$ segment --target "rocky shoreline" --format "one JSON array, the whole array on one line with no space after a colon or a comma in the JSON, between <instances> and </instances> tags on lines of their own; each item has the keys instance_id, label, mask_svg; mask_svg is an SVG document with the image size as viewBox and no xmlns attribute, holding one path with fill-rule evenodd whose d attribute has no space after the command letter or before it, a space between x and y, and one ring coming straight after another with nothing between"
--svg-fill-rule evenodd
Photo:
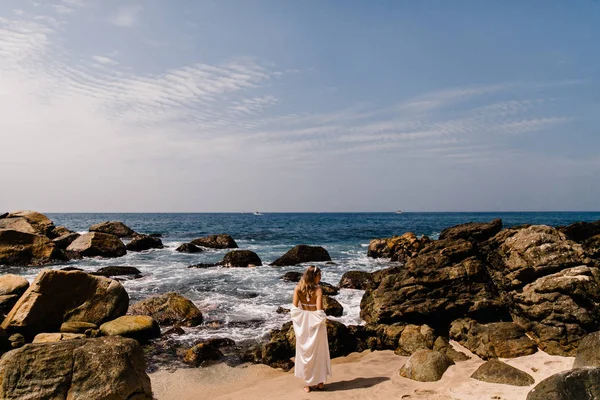
<instances>
[{"instance_id":1,"label":"rocky shoreline","mask_svg":"<svg viewBox=\"0 0 600 400\"><path fill-rule=\"evenodd\" d=\"M366 350L391 350L398 355L411 356L399 372L401 376L418 381L438 381L449 366L469 359L467 355L455 349L454 341L487 362L473 379L532 387L533 382L524 371L515 371L496 359L529 356L540 349L550 355L575 356L574 370L551 376L533 388L527 399L546 399L549 392L558 393L556 399L569 398L573 386L589 393L599 387L600 363L597 353L600 325L600 222L582 222L562 227L535 225L503 228L501 219L489 222L464 224L444 229L437 241L407 233L389 238L373 239L368 248L368 257L390 259L394 266L374 272L348 271L337 285L323 285L327 293L325 305L327 315L341 315L341 305L334 299L339 287L365 290L361 303L361 317L367 324L347 326L333 320L326 322L332 358ZM185 349L173 337L182 333L181 327L203 324L202 313L192 302L176 293L161 294L131 305L125 288L111 276L139 276L130 268L90 273L74 270L42 270L31 284L17 275L0 275L0 309L3 319L0 330L0 398L17 399L25 393L36 393L37 398L95 398L152 399L147 365L204 366L223 361L233 364L259 363L286 370L292 369L295 339L290 322L271 332L268 342L250 347L240 346L228 338L210 339ZM156 235L138 234L120 222L107 222L91 226L89 232L82 235L54 225L45 215L31 211L21 211L0 215L0 265L52 265L83 257L121 257L129 251L141 251L164 246ZM219 263L190 266L204 268L217 267L250 268L262 265L261 257L249 250L239 249L233 237L223 234L196 239L176 250L184 252L199 252L214 248L231 249ZM297 245L272 263L272 267L313 262L333 262L323 247ZM292 282L298 279L298 275L281 277ZM115 362L101 363L100 357L109 357Z\"/></svg>"}]
</instances>

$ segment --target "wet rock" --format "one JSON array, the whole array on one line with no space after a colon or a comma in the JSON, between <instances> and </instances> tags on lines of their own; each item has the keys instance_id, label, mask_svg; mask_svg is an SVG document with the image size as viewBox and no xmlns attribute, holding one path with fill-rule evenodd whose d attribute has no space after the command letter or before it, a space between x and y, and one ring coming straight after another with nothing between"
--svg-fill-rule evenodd
<instances>
[{"instance_id":1,"label":"wet rock","mask_svg":"<svg viewBox=\"0 0 600 400\"><path fill-rule=\"evenodd\" d=\"M0 399L23 399L27 398L46 399L119 399L152 400L151 382L145 371L146 366L142 349L134 340L114 337L63 341L49 343L30 344L5 354L0 361Z\"/></svg>"},{"instance_id":2,"label":"wet rock","mask_svg":"<svg viewBox=\"0 0 600 400\"><path fill-rule=\"evenodd\" d=\"M338 301L331 297L327 295L323 295L323 309L327 315L331 316L340 317L343 315L343 307Z\"/></svg>"},{"instance_id":3,"label":"wet rock","mask_svg":"<svg viewBox=\"0 0 600 400\"><path fill-rule=\"evenodd\" d=\"M234 239L228 234L221 234L217 235L212 235L205 237L199 238L192 241L191 244L198 246L209 248L220 249L234 248L238 248L238 246Z\"/></svg>"},{"instance_id":4,"label":"wet rock","mask_svg":"<svg viewBox=\"0 0 600 400\"><path fill-rule=\"evenodd\" d=\"M289 266L309 262L314 262L331 261L331 258L328 252L322 247L318 246L298 245L291 249L271 264L273 266Z\"/></svg>"},{"instance_id":5,"label":"wet rock","mask_svg":"<svg viewBox=\"0 0 600 400\"><path fill-rule=\"evenodd\" d=\"M216 267L221 266L221 263L219 262L215 263L201 263L188 266L188 268L202 268L200 269L208 268L212 268Z\"/></svg>"},{"instance_id":6,"label":"wet rock","mask_svg":"<svg viewBox=\"0 0 600 400\"><path fill-rule=\"evenodd\" d=\"M0 229L0 265L13 265L36 266L43 265L57 261L62 261L66 259L65 254L63 253L45 236L15 230L5 229Z\"/></svg>"},{"instance_id":7,"label":"wet rock","mask_svg":"<svg viewBox=\"0 0 600 400\"><path fill-rule=\"evenodd\" d=\"M528 386L533 385L535 381L532 376L527 373L507 364L496 359L483 363L471 376L471 378L484 382L510 385L515 386Z\"/></svg>"},{"instance_id":8,"label":"wet rock","mask_svg":"<svg viewBox=\"0 0 600 400\"><path fill-rule=\"evenodd\" d=\"M82 269L77 267L69 266L68 267L64 267L59 270L63 271L67 271L65 272L72 271L81 271L86 272Z\"/></svg>"},{"instance_id":9,"label":"wet rock","mask_svg":"<svg viewBox=\"0 0 600 400\"><path fill-rule=\"evenodd\" d=\"M411 232L408 232L400 236L394 236L390 238L372 239L369 245L367 256L373 258L389 258L393 261L405 262L408 259L417 255L431 240L427 237L417 238L415 234Z\"/></svg>"},{"instance_id":10,"label":"wet rock","mask_svg":"<svg viewBox=\"0 0 600 400\"><path fill-rule=\"evenodd\" d=\"M147 234L152 237L159 238L163 237L164 236L160 233L149 233L151 234Z\"/></svg>"},{"instance_id":11,"label":"wet rock","mask_svg":"<svg viewBox=\"0 0 600 400\"><path fill-rule=\"evenodd\" d=\"M92 323L77 321L72 321L70 322L66 322L61 325L60 330L61 334L62 333L86 334L84 333L89 330L95 330L99 328L96 324Z\"/></svg>"},{"instance_id":12,"label":"wet rock","mask_svg":"<svg viewBox=\"0 0 600 400\"><path fill-rule=\"evenodd\" d=\"M127 266L106 266L108 267L103 267L90 274L97 276L111 277L118 276L130 276L141 277L141 271L135 267Z\"/></svg>"},{"instance_id":13,"label":"wet rock","mask_svg":"<svg viewBox=\"0 0 600 400\"><path fill-rule=\"evenodd\" d=\"M514 358L532 354L536 352L537 348L534 342L527 337L525 330L521 327L511 322L501 322L485 324L480 324L471 319L459 319L452 323L449 336L480 357L485 360L496 358Z\"/></svg>"},{"instance_id":14,"label":"wet rock","mask_svg":"<svg viewBox=\"0 0 600 400\"><path fill-rule=\"evenodd\" d=\"M63 322L78 321L90 322L97 325L120 316L126 312L129 300L127 293L121 284L111 279L92 276L86 273L78 271L43 270L38 275L7 316L1 326L9 333L21 333L28 338L33 338L36 334L46 332L57 332Z\"/></svg>"},{"instance_id":15,"label":"wet rock","mask_svg":"<svg viewBox=\"0 0 600 400\"><path fill-rule=\"evenodd\" d=\"M577 351L573 366L573 368L590 367L600 367L600 331L585 336L580 342Z\"/></svg>"},{"instance_id":16,"label":"wet rock","mask_svg":"<svg viewBox=\"0 0 600 400\"><path fill-rule=\"evenodd\" d=\"M227 253L222 260L221 264L226 267L234 267L245 268L251 265L256 266L262 266L262 262L258 255L254 252L249 250L235 250Z\"/></svg>"},{"instance_id":17,"label":"wet rock","mask_svg":"<svg viewBox=\"0 0 600 400\"><path fill-rule=\"evenodd\" d=\"M563 226L556 228L561 232L565 234L567 238L578 243L582 243L594 236L600 235L600 220L593 222L580 222L574 223L568 226Z\"/></svg>"},{"instance_id":18,"label":"wet rock","mask_svg":"<svg viewBox=\"0 0 600 400\"><path fill-rule=\"evenodd\" d=\"M116 221L108 221L93 225L89 229L90 232L98 232L113 235L119 237L117 238L130 237L136 233L132 229L125 225L124 223Z\"/></svg>"},{"instance_id":19,"label":"wet rock","mask_svg":"<svg viewBox=\"0 0 600 400\"><path fill-rule=\"evenodd\" d=\"M197 366L201 365L204 362L218 360L222 358L223 354L220 349L223 347L230 347L236 345L233 340L226 338L214 338L202 343L197 344L187 351L184 358L184 362Z\"/></svg>"},{"instance_id":20,"label":"wet rock","mask_svg":"<svg viewBox=\"0 0 600 400\"><path fill-rule=\"evenodd\" d=\"M164 247L162 243L161 239L149 236L150 235L141 235L137 234L126 246L127 251L136 251L134 252L144 251L152 249L161 249Z\"/></svg>"},{"instance_id":21,"label":"wet rock","mask_svg":"<svg viewBox=\"0 0 600 400\"><path fill-rule=\"evenodd\" d=\"M203 250L199 247L193 244L189 243L185 243L176 248L177 253L178 252L185 253L196 253L203 252Z\"/></svg>"},{"instance_id":22,"label":"wet rock","mask_svg":"<svg viewBox=\"0 0 600 400\"><path fill-rule=\"evenodd\" d=\"M467 240L473 242L482 242L496 235L502 228L502 219L495 219L488 223L467 223L444 229L439 236L439 240L450 239L454 240L461 239Z\"/></svg>"},{"instance_id":23,"label":"wet rock","mask_svg":"<svg viewBox=\"0 0 600 400\"><path fill-rule=\"evenodd\" d=\"M82 235L75 233L68 233L53 239L52 241L56 246L57 248L66 250L69 246L69 245Z\"/></svg>"},{"instance_id":24,"label":"wet rock","mask_svg":"<svg viewBox=\"0 0 600 400\"><path fill-rule=\"evenodd\" d=\"M365 271L349 271L344 273L339 283L339 288L345 288L365 290L374 287L374 283L370 273Z\"/></svg>"},{"instance_id":25,"label":"wet rock","mask_svg":"<svg viewBox=\"0 0 600 400\"><path fill-rule=\"evenodd\" d=\"M339 289L336 287L326 282L320 282L319 285L321 287L323 295L333 296L337 295L339 293Z\"/></svg>"},{"instance_id":26,"label":"wet rock","mask_svg":"<svg viewBox=\"0 0 600 400\"><path fill-rule=\"evenodd\" d=\"M527 396L527 400L596 400L600 398L600 367L589 367L587 368L579 368L566 371L550 376L539 383L531 390Z\"/></svg>"},{"instance_id":27,"label":"wet rock","mask_svg":"<svg viewBox=\"0 0 600 400\"><path fill-rule=\"evenodd\" d=\"M81 235L67 247L68 251L76 252L85 257L93 257L97 256L106 257L120 257L126 254L126 248L122 241L115 235L96 232L92 232Z\"/></svg>"},{"instance_id":28,"label":"wet rock","mask_svg":"<svg viewBox=\"0 0 600 400\"><path fill-rule=\"evenodd\" d=\"M295 282L295 283L299 282L303 275L304 274L300 272L290 271L284 274L281 278L284 281L291 282Z\"/></svg>"},{"instance_id":29,"label":"wet rock","mask_svg":"<svg viewBox=\"0 0 600 400\"><path fill-rule=\"evenodd\" d=\"M203 321L203 317L202 313L191 301L176 293L168 293L161 295L152 297L131 305L127 314L134 315L143 315L150 316L161 325L180 325L190 327L200 325Z\"/></svg>"},{"instance_id":30,"label":"wet rock","mask_svg":"<svg viewBox=\"0 0 600 400\"><path fill-rule=\"evenodd\" d=\"M151 339L159 337L161 334L159 325L154 319L148 316L134 316L126 315L105 323L100 326L101 333L105 336L120 336L135 339L140 342L144 343Z\"/></svg>"},{"instance_id":31,"label":"wet rock","mask_svg":"<svg viewBox=\"0 0 600 400\"><path fill-rule=\"evenodd\" d=\"M45 236L55 228L51 220L43 214L33 211L26 210L28 211L17 211L9 213L5 218L0 219L0 229L15 230L36 235L40 235Z\"/></svg>"},{"instance_id":32,"label":"wet rock","mask_svg":"<svg viewBox=\"0 0 600 400\"><path fill-rule=\"evenodd\" d=\"M163 336L176 335L181 335L185 334L185 330L179 326L175 326L169 329L162 334Z\"/></svg>"},{"instance_id":33,"label":"wet rock","mask_svg":"<svg viewBox=\"0 0 600 400\"><path fill-rule=\"evenodd\" d=\"M439 352L431 350L418 350L409 358L399 371L399 375L403 377L422 382L431 382L440 380L445 372L454 362L447 356Z\"/></svg>"},{"instance_id":34,"label":"wet rock","mask_svg":"<svg viewBox=\"0 0 600 400\"><path fill-rule=\"evenodd\" d=\"M40 333L34 337L32 343L46 343L78 339L85 339L87 335L76 333Z\"/></svg>"},{"instance_id":35,"label":"wet rock","mask_svg":"<svg viewBox=\"0 0 600 400\"><path fill-rule=\"evenodd\" d=\"M286 314L290 313L290 309L289 309L279 306L276 311L277 314Z\"/></svg>"}]
</instances>

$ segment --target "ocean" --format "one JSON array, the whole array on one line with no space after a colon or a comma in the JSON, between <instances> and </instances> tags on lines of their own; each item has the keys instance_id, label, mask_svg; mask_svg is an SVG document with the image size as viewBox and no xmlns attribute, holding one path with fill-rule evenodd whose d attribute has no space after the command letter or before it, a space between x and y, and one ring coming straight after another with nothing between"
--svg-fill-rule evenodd
<instances>
[{"instance_id":1,"label":"ocean","mask_svg":"<svg viewBox=\"0 0 600 400\"><path fill-rule=\"evenodd\" d=\"M135 266L142 272L142 278L122 281L133 303L153 295L171 292L177 292L193 301L202 311L206 322L199 327L185 328L186 333L176 339L191 343L203 338L228 337L238 342L260 341L266 338L271 329L278 328L290 318L286 315L276 314L278 306L290 307L294 284L280 280L285 271L304 271L304 266L272 267L267 265L297 244L321 245L327 249L336 265L322 265L322 280L336 286L344 272L351 270L373 271L393 265L388 261L371 259L366 256L369 241L374 238L398 235L409 231L436 239L444 228L467 222L484 222L501 217L505 227L526 224L566 225L574 222L600 220L600 212L517 212L489 213L266 213L259 215L248 213L125 213L46 214L56 224L81 233L86 232L91 225L103 221L121 221L136 231L142 233L161 233L165 248L138 253L130 252L124 257L113 259L89 258L71 262L69 265L92 271L107 265ZM265 265L255 268L216 268L204 269L186 268L193 264L220 261L228 250L217 250L194 254L175 253L175 247L199 237L218 233L227 233L233 236L241 249L248 249L257 253ZM336 298L344 308L343 316L335 319L346 324L361 324L359 304L364 291L343 288ZM22 275L31 281L41 268L8 268L3 271ZM63 268L64 264L50 267Z\"/></svg>"}]
</instances>

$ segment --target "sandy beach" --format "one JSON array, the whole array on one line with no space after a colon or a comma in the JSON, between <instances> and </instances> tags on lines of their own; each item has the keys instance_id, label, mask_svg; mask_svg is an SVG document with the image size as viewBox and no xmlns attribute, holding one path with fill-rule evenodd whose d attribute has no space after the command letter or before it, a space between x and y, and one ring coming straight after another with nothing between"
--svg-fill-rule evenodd
<instances>
[{"instance_id":1,"label":"sandy beach","mask_svg":"<svg viewBox=\"0 0 600 400\"><path fill-rule=\"evenodd\" d=\"M317 391L307 394L302 391L303 382L293 376L293 371L285 372L262 365L244 365L234 368L221 364L205 368L176 370L175 372L159 371L150 375L155 398L159 400L230 399L403 399L452 400L524 400L534 385L527 387L519 387L481 382L469 377L484 361L454 342L454 347L472 357L467 361L458 363L448 369L439 382L418 382L398 376L398 371L409 357L397 356L391 351L383 351L355 353L332 360L333 375L326 385L324 391ZM532 355L503 361L530 374L537 383L549 376L571 368L573 363L573 357L552 356L540 351Z\"/></svg>"}]
</instances>

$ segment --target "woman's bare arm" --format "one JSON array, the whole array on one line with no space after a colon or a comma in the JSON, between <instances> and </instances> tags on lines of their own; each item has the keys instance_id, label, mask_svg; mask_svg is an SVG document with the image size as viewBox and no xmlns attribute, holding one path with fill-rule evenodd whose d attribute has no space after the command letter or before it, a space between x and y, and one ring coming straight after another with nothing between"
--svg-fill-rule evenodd
<instances>
[{"instance_id":1,"label":"woman's bare arm","mask_svg":"<svg viewBox=\"0 0 600 400\"><path fill-rule=\"evenodd\" d=\"M298 291L298 287L296 286L295 290L294 288L293 301L293 305L294 307L298 307L299 299Z\"/></svg>"},{"instance_id":2,"label":"woman's bare arm","mask_svg":"<svg viewBox=\"0 0 600 400\"><path fill-rule=\"evenodd\" d=\"M323 305L322 303L323 297L322 290L319 286L316 291L316 304L317 310L321 310L323 309Z\"/></svg>"}]
</instances>

